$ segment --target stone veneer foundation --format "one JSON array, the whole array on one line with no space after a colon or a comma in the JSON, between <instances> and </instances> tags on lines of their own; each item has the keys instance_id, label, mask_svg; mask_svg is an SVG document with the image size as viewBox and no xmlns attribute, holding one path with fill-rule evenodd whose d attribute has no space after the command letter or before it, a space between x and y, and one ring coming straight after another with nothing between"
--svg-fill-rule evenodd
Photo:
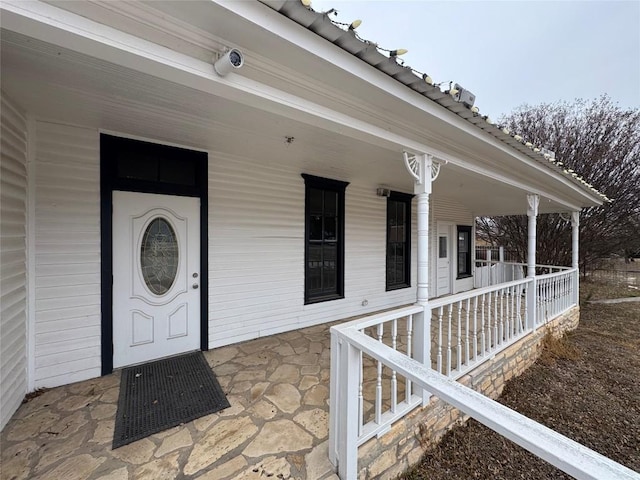
<instances>
[{"instance_id":1,"label":"stone veneer foundation","mask_svg":"<svg viewBox=\"0 0 640 480\"><path fill-rule=\"evenodd\" d=\"M359 448L359 480L379 480L393 479L423 458L425 446L436 444L450 428L465 422L469 417L436 397L432 397L427 406L416 409L394 424L388 432L379 438L373 438ZM577 327L579 320L579 307L576 306L499 353L463 376L459 382L493 399L499 397L507 381L520 375L535 362L541 353L542 341L548 331L557 337Z\"/></svg>"}]
</instances>

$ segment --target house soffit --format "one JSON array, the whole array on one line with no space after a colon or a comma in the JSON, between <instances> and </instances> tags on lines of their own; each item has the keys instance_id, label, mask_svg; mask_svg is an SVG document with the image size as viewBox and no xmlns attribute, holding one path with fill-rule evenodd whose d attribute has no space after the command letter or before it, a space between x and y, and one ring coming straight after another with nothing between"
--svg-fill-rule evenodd
<instances>
[{"instance_id":1,"label":"house soffit","mask_svg":"<svg viewBox=\"0 0 640 480\"><path fill-rule=\"evenodd\" d=\"M141 37L204 61L210 61L211 56L225 47L240 47L249 59L243 75L270 84L277 84L284 90L293 90L301 96L312 100L338 111L346 111L352 116L383 126L387 129L428 144L448 154L446 160L462 166L476 163L475 172L505 181L513 176L514 168L504 168L504 165L521 166L513 160L513 156L484 145L484 152L472 138L467 142L448 140L455 136L456 128L442 122L427 124L430 128L424 128L426 115L417 109L412 112L414 116L401 118L388 114L389 109L371 105L361 101L343 90L336 90L308 75L302 75L294 69L278 64L265 57L246 48L241 42L241 38L237 38L237 43L230 43L179 18L160 14L154 3L105 2L100 4L79 2L55 2L56 7L62 6L66 9L98 22L115 24L114 28L130 31ZM533 177L524 169L515 176L517 185L543 188L548 177L540 174L540 166L529 158L525 160L534 166ZM397 104L397 100L385 91L383 95L370 95L380 101ZM217 14L221 9L212 2L202 2L208 8L214 8ZM160 5L183 9L182 5L164 2ZM350 82L353 88L362 86L362 82ZM306 59L317 65L321 60L317 58ZM576 203L583 204L585 199L578 199ZM503 175L494 175L502 170ZM562 183L567 183L567 179L562 178ZM379 112L387 113L384 117ZM560 197L567 197L565 192Z\"/></svg>"}]
</instances>

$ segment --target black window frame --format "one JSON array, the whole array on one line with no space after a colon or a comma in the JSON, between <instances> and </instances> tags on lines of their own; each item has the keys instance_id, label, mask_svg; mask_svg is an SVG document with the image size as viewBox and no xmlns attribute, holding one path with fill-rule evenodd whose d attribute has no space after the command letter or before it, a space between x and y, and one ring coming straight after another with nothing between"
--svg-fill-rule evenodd
<instances>
[{"instance_id":1,"label":"black window frame","mask_svg":"<svg viewBox=\"0 0 640 480\"><path fill-rule=\"evenodd\" d=\"M385 279L386 291L396 290L411 287L411 206L414 195L395 191L391 191L387 199L386 232L385 267ZM389 253L390 249L390 222L392 206L395 203L401 203L405 205L404 232L405 234L404 247L405 256L404 261L404 278L391 284L389 280L390 257Z\"/></svg>"},{"instance_id":2,"label":"black window frame","mask_svg":"<svg viewBox=\"0 0 640 480\"><path fill-rule=\"evenodd\" d=\"M345 191L350 183L306 174L300 174L305 182L305 218L304 275L305 284L304 289L304 305L340 299L344 298L344 263L345 241ZM310 189L315 189L337 193L337 203L336 207L337 213L336 252L336 285L332 292L324 292L317 294L310 294L310 282L309 253L311 225L311 212Z\"/></svg>"},{"instance_id":3,"label":"black window frame","mask_svg":"<svg viewBox=\"0 0 640 480\"><path fill-rule=\"evenodd\" d=\"M472 267L473 243L473 227L471 226L457 225L456 238L456 279L461 279L468 278L473 276ZM464 261L465 271L460 273L460 248L459 239L460 233L468 233L468 247Z\"/></svg>"}]
</instances>

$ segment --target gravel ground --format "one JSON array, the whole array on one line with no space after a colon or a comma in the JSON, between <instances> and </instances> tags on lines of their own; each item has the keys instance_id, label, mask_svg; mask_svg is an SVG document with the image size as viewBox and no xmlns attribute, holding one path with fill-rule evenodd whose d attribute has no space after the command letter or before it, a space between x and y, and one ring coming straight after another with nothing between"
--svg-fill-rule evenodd
<instances>
[{"instance_id":1,"label":"gravel ground","mask_svg":"<svg viewBox=\"0 0 640 480\"><path fill-rule=\"evenodd\" d=\"M559 341L548 341L542 356L525 374L507 384L499 402L545 425L640 473L640 307L638 303L605 304L588 304L586 300L639 296L638 288L590 283L581 283L581 318L579 327ZM465 425L454 429L448 433L440 444L426 454L421 464L401 478L407 480L504 479L569 479L573 478L497 434L472 419Z\"/></svg>"}]
</instances>

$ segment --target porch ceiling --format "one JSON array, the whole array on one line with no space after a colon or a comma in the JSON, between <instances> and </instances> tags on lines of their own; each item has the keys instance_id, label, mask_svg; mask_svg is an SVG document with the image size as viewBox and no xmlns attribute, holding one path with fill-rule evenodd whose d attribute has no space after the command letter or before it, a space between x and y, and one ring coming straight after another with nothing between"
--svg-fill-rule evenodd
<instances>
[{"instance_id":1,"label":"porch ceiling","mask_svg":"<svg viewBox=\"0 0 640 480\"><path fill-rule=\"evenodd\" d=\"M288 118L185 86L3 29L1 39L2 89L32 117L99 129L197 149L207 150L257 159L255 164L277 162L295 162L308 172L348 180L359 179L404 191L412 191L412 181L404 168L399 149L375 145ZM477 215L500 215L526 212L526 189L516 187L487 176L485 172L475 172L447 163L434 185L434 195L452 198L464 204ZM567 206L553 201L541 199L540 212L567 211ZM295 137L293 144L285 144L285 137Z\"/></svg>"}]
</instances>

